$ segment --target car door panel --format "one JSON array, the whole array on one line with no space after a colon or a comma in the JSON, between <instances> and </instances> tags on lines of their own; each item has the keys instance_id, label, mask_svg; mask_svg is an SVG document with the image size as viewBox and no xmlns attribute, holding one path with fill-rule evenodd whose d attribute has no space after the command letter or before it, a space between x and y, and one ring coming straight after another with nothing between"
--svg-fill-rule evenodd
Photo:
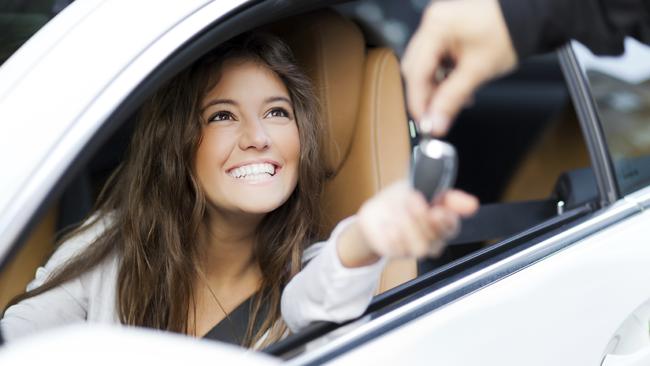
<instances>
[{"instance_id":1,"label":"car door panel","mask_svg":"<svg viewBox=\"0 0 650 366\"><path fill-rule=\"evenodd\" d=\"M650 298L650 248L647 244L647 228L650 223L650 211L639 211L633 216L592 235L549 257L415 321L411 322L344 355L338 360L353 364L362 359L366 362L409 363L421 364L425 360L431 363L447 365L597 365L602 362L609 341L625 319ZM640 207L635 203L627 203L632 207Z\"/></svg>"}]
</instances>

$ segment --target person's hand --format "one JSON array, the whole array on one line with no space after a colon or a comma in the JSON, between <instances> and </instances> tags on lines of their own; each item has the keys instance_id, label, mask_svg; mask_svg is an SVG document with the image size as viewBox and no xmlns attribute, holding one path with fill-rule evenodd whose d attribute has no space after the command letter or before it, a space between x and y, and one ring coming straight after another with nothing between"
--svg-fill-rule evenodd
<instances>
[{"instance_id":1,"label":"person's hand","mask_svg":"<svg viewBox=\"0 0 650 366\"><path fill-rule=\"evenodd\" d=\"M381 257L396 258L418 258L426 256L439 256L444 249L446 240L456 235L459 229L460 217L473 214L478 209L478 202L475 197L458 190L451 190L439 197L433 205L428 204L423 195L409 186L407 182L403 181L391 185L363 204L358 213L356 219L339 237L337 250L342 263L347 267L356 267L371 264Z\"/></svg>"},{"instance_id":2,"label":"person's hand","mask_svg":"<svg viewBox=\"0 0 650 366\"><path fill-rule=\"evenodd\" d=\"M439 136L445 134L449 128L451 122L464 104L469 101L476 88L486 81L509 71L517 64L517 58L500 7L497 0L468 0L438 1L434 0L424 13L419 27L407 46L402 62L402 72L405 78L408 106L410 113L420 124L421 131ZM447 59L454 63L453 71L440 84L436 84L436 73L442 62Z\"/></svg>"}]
</instances>

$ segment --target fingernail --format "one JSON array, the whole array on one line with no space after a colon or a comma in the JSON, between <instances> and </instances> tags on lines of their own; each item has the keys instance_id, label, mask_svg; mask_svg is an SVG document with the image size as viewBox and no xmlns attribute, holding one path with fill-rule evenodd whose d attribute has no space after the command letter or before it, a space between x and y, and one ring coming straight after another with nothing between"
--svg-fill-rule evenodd
<instances>
[{"instance_id":1,"label":"fingernail","mask_svg":"<svg viewBox=\"0 0 650 366\"><path fill-rule=\"evenodd\" d=\"M429 114L425 114L421 120L420 123L420 132L424 134L430 135L432 133L433 127L433 122L431 117Z\"/></svg>"},{"instance_id":2,"label":"fingernail","mask_svg":"<svg viewBox=\"0 0 650 366\"><path fill-rule=\"evenodd\" d=\"M449 122L447 117L439 113L433 113L429 119L431 126L430 133L434 135L438 136L446 134L448 128Z\"/></svg>"}]
</instances>

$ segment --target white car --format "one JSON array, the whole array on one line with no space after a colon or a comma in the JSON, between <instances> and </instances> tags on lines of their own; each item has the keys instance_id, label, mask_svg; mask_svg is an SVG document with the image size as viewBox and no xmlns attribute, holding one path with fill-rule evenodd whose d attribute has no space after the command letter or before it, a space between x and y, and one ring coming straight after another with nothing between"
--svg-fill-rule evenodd
<instances>
[{"instance_id":1,"label":"white car","mask_svg":"<svg viewBox=\"0 0 650 366\"><path fill-rule=\"evenodd\" d=\"M421 262L419 277L376 297L365 315L344 325L319 323L258 353L149 331L89 325L51 331L0 347L0 363L37 361L74 363L131 361L165 363L217 361L263 363L319 364L325 362L355 364L524 365L649 365L650 357L650 199L650 48L628 39L624 57L596 57L577 43L558 52L564 78L555 70L557 59L547 57L528 65L518 74L489 86L477 94L474 106L462 114L449 138L461 153L458 186L476 194L485 202L477 216L464 222L463 230L439 260ZM82 218L93 203L94 190L120 159L130 133L131 118L143 100L172 76L218 44L242 32L261 27L287 38L301 60L316 66L310 71L331 111L348 116L351 124L334 127L336 143L372 163L369 176L356 177L373 182L368 192L346 183L351 157L342 155L331 209L339 217L355 211L361 201L409 169L390 162L394 154L410 156L409 143L418 137L406 118L396 54L418 17L399 20L384 10L396 8L389 1L261 0L212 0L154 1L78 0L64 7L66 1L45 1L0 11L4 61L0 72L0 306L21 290L50 250L55 231Z\"/></svg>"}]
</instances>

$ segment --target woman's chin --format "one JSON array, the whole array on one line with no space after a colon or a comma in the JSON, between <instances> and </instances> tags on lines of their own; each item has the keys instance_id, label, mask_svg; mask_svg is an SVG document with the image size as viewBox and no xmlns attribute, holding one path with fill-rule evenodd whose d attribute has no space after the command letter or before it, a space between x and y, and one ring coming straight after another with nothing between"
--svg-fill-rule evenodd
<instances>
[{"instance_id":1,"label":"woman's chin","mask_svg":"<svg viewBox=\"0 0 650 366\"><path fill-rule=\"evenodd\" d=\"M253 201L245 202L240 202L238 205L241 211L250 214L267 214L275 210L281 206L286 200L257 200Z\"/></svg>"}]
</instances>

